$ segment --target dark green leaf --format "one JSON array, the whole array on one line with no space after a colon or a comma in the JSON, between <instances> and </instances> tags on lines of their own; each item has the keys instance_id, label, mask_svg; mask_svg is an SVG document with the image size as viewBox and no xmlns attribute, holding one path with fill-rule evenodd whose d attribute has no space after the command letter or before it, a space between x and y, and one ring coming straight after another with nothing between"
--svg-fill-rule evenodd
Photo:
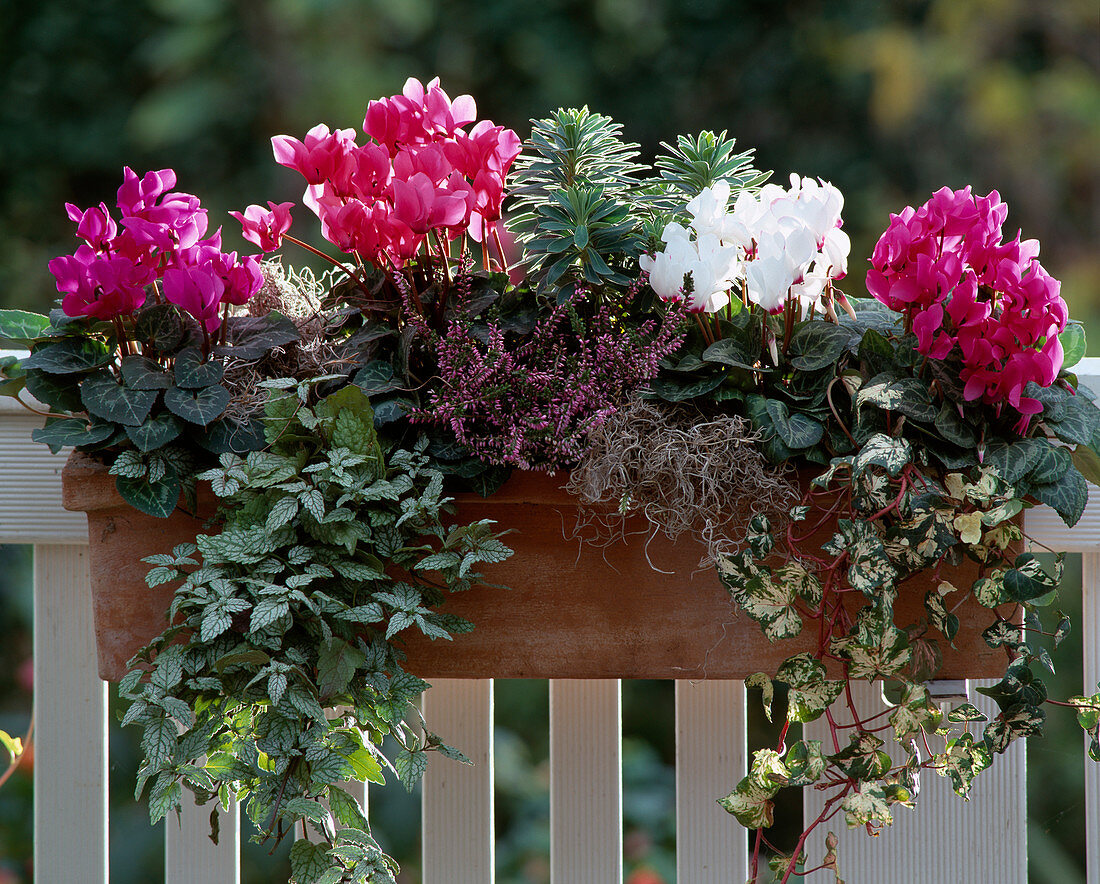
<instances>
[{"instance_id":1,"label":"dark green leaf","mask_svg":"<svg viewBox=\"0 0 1100 884\"><path fill-rule=\"evenodd\" d=\"M738 341L732 338L724 338L707 347L702 354L702 361L723 364L744 369L753 369L753 363L758 362L741 345ZM683 370L679 365L676 370Z\"/></svg>"},{"instance_id":2,"label":"dark green leaf","mask_svg":"<svg viewBox=\"0 0 1100 884\"><path fill-rule=\"evenodd\" d=\"M172 377L162 366L153 360L143 356L133 355L124 358L121 364L123 381L127 387L137 390L154 390L165 389L171 385Z\"/></svg>"},{"instance_id":3,"label":"dark green leaf","mask_svg":"<svg viewBox=\"0 0 1100 884\"><path fill-rule=\"evenodd\" d=\"M964 449L973 449L977 444L977 438L972 425L966 418L959 414L959 408L953 403L945 400L935 418L935 427L946 440Z\"/></svg>"},{"instance_id":4,"label":"dark green leaf","mask_svg":"<svg viewBox=\"0 0 1100 884\"><path fill-rule=\"evenodd\" d=\"M177 477L173 474L156 483L151 483L145 478L133 479L120 476L116 478L116 487L121 497L128 503L146 514L165 519L175 510L180 494L181 486Z\"/></svg>"},{"instance_id":5,"label":"dark green leaf","mask_svg":"<svg viewBox=\"0 0 1100 884\"><path fill-rule=\"evenodd\" d=\"M799 371L816 371L835 365L855 342L855 332L847 327L824 321L809 321L801 324L792 337L789 350L791 366Z\"/></svg>"},{"instance_id":6,"label":"dark green leaf","mask_svg":"<svg viewBox=\"0 0 1100 884\"><path fill-rule=\"evenodd\" d=\"M63 419L49 419L45 427L33 430L31 434L33 441L48 445L53 452L57 453L64 447L70 447L94 445L107 440L114 434L115 428L109 424L94 424L90 426L87 422L73 417Z\"/></svg>"},{"instance_id":7,"label":"dark green leaf","mask_svg":"<svg viewBox=\"0 0 1100 884\"><path fill-rule=\"evenodd\" d=\"M127 435L139 450L145 452L152 451L161 447L179 436L183 426L172 414L160 413L150 418L139 426L129 426L125 427Z\"/></svg>"},{"instance_id":8,"label":"dark green leaf","mask_svg":"<svg viewBox=\"0 0 1100 884\"><path fill-rule=\"evenodd\" d=\"M72 337L36 349L23 363L24 369L37 369L54 374L65 374L88 371L108 363L111 355L109 348L100 341L84 337Z\"/></svg>"},{"instance_id":9,"label":"dark green leaf","mask_svg":"<svg viewBox=\"0 0 1100 884\"><path fill-rule=\"evenodd\" d=\"M219 383L224 375L224 369L221 363L217 362L212 359L204 361L202 353L197 347L188 347L181 351L175 358L174 366L175 386L192 391L212 386Z\"/></svg>"},{"instance_id":10,"label":"dark green leaf","mask_svg":"<svg viewBox=\"0 0 1100 884\"><path fill-rule=\"evenodd\" d=\"M230 354L236 358L246 360L258 359L277 347L282 347L298 340L300 336L297 328L291 320L282 314L274 311L259 317L239 317L230 320L229 339L232 346L216 348L215 353L219 355Z\"/></svg>"},{"instance_id":11,"label":"dark green leaf","mask_svg":"<svg viewBox=\"0 0 1100 884\"><path fill-rule=\"evenodd\" d=\"M201 445L217 455L230 452L241 454L262 449L265 445L264 427L262 422L255 419L247 423L240 423L227 419L219 419L208 425L204 437L199 440Z\"/></svg>"},{"instance_id":12,"label":"dark green leaf","mask_svg":"<svg viewBox=\"0 0 1100 884\"><path fill-rule=\"evenodd\" d=\"M1051 483L1034 485L1031 492L1036 499L1052 507L1069 527L1076 524L1083 513L1088 500L1088 487L1084 477L1075 469L1068 469L1060 479ZM1068 453L1065 460L1069 460Z\"/></svg>"},{"instance_id":13,"label":"dark green leaf","mask_svg":"<svg viewBox=\"0 0 1100 884\"><path fill-rule=\"evenodd\" d=\"M38 370L30 370L25 376L27 392L40 402L48 405L54 412L79 412L84 410L80 397L79 382L81 376L70 374L51 374Z\"/></svg>"},{"instance_id":14,"label":"dark green leaf","mask_svg":"<svg viewBox=\"0 0 1100 884\"><path fill-rule=\"evenodd\" d=\"M390 363L383 360L373 360L357 372L353 378L353 383L362 389L366 395L371 396L404 388L404 384L394 376L394 369Z\"/></svg>"},{"instance_id":15,"label":"dark green leaf","mask_svg":"<svg viewBox=\"0 0 1100 884\"><path fill-rule=\"evenodd\" d=\"M820 422L797 412L791 414L785 404L778 400L769 399L765 405L776 432L782 441L789 447L796 450L808 448L820 441L824 434L824 427Z\"/></svg>"},{"instance_id":16,"label":"dark green leaf","mask_svg":"<svg viewBox=\"0 0 1100 884\"><path fill-rule=\"evenodd\" d=\"M88 412L111 422L129 426L139 426L144 422L157 399L157 392L150 390L136 390L120 385L109 371L104 370L86 377L81 384L81 400Z\"/></svg>"},{"instance_id":17,"label":"dark green leaf","mask_svg":"<svg viewBox=\"0 0 1100 884\"><path fill-rule=\"evenodd\" d=\"M158 353L169 353L183 342L185 331L179 311L173 304L155 304L144 308L136 313L134 333L136 339L150 344Z\"/></svg>"},{"instance_id":18,"label":"dark green leaf","mask_svg":"<svg viewBox=\"0 0 1100 884\"><path fill-rule=\"evenodd\" d=\"M186 390L171 386L165 393L165 404L168 409L187 422L203 426L208 425L223 413L230 400L230 393L221 384L196 390Z\"/></svg>"},{"instance_id":19,"label":"dark green leaf","mask_svg":"<svg viewBox=\"0 0 1100 884\"><path fill-rule=\"evenodd\" d=\"M21 349L29 349L43 334L50 325L48 317L25 311L9 309L0 310L0 344L8 344Z\"/></svg>"},{"instance_id":20,"label":"dark green leaf","mask_svg":"<svg viewBox=\"0 0 1100 884\"><path fill-rule=\"evenodd\" d=\"M415 404L408 399L398 398L385 400L374 406L374 423L377 428L401 419L415 409Z\"/></svg>"}]
</instances>

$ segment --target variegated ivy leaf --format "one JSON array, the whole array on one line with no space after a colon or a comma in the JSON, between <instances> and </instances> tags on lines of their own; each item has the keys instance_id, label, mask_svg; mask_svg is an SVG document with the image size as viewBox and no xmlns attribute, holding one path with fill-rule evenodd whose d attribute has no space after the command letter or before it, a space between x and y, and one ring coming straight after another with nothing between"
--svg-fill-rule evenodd
<instances>
[{"instance_id":1,"label":"variegated ivy leaf","mask_svg":"<svg viewBox=\"0 0 1100 884\"><path fill-rule=\"evenodd\" d=\"M895 498L897 493L893 488L888 477L880 472L867 472L858 478L853 485L853 501L859 511L869 514L879 511L889 505Z\"/></svg>"},{"instance_id":2,"label":"variegated ivy leaf","mask_svg":"<svg viewBox=\"0 0 1100 884\"><path fill-rule=\"evenodd\" d=\"M823 592L821 584L818 578L796 562L791 562L775 570L773 579L792 588L795 593L815 608L821 603Z\"/></svg>"},{"instance_id":3,"label":"variegated ivy leaf","mask_svg":"<svg viewBox=\"0 0 1100 884\"><path fill-rule=\"evenodd\" d=\"M1024 703L1020 703L1005 710L986 726L984 734L985 742L992 752L1003 753L1014 739L1032 736L1041 733L1046 711L1036 706Z\"/></svg>"},{"instance_id":4,"label":"variegated ivy leaf","mask_svg":"<svg viewBox=\"0 0 1100 884\"><path fill-rule=\"evenodd\" d=\"M882 539L874 523L862 520L839 519L837 523L838 533L822 548L835 556L847 551L849 563L847 575L850 586L862 592L868 599L875 599L883 590L892 588L898 576L897 570L891 563Z\"/></svg>"},{"instance_id":5,"label":"variegated ivy leaf","mask_svg":"<svg viewBox=\"0 0 1100 884\"><path fill-rule=\"evenodd\" d=\"M940 631L948 641L952 641L959 629L959 619L956 615L948 611L943 598L937 590L929 590L925 596L925 608L929 615L930 621L934 627Z\"/></svg>"},{"instance_id":6,"label":"variegated ivy leaf","mask_svg":"<svg viewBox=\"0 0 1100 884\"><path fill-rule=\"evenodd\" d=\"M758 687L762 689L762 701L764 711L767 721L772 722L772 706L774 698L774 686L770 677L765 672L757 672L752 674L746 679L745 684L747 688L754 688Z\"/></svg>"},{"instance_id":7,"label":"variegated ivy leaf","mask_svg":"<svg viewBox=\"0 0 1100 884\"><path fill-rule=\"evenodd\" d=\"M822 742L817 740L799 740L792 744L783 759L789 775L788 785L795 786L806 786L818 781L825 772L827 765L827 761L821 750Z\"/></svg>"},{"instance_id":8,"label":"variegated ivy leaf","mask_svg":"<svg viewBox=\"0 0 1100 884\"><path fill-rule=\"evenodd\" d=\"M881 739L866 731L859 730L850 736L849 746L837 753L828 757L829 761L843 770L850 778L868 781L881 779L891 768L892 760L881 748L884 744Z\"/></svg>"},{"instance_id":9,"label":"variegated ivy leaf","mask_svg":"<svg viewBox=\"0 0 1100 884\"><path fill-rule=\"evenodd\" d=\"M1005 573L1003 569L996 569L983 578L976 580L972 588L973 594L978 603L985 607L992 609L1006 601L1004 582Z\"/></svg>"},{"instance_id":10,"label":"variegated ivy leaf","mask_svg":"<svg viewBox=\"0 0 1100 884\"><path fill-rule=\"evenodd\" d=\"M802 630L802 620L794 606L796 594L794 587L776 579L770 568L760 568L757 575L738 587L731 586L731 592L736 603L752 618L760 624L765 635L772 642L795 636Z\"/></svg>"},{"instance_id":11,"label":"variegated ivy leaf","mask_svg":"<svg viewBox=\"0 0 1100 884\"><path fill-rule=\"evenodd\" d=\"M954 512L951 508L935 505L927 498L913 502L909 518L899 523L892 533L904 539L913 556L905 558L905 564L914 570L926 567L939 561L946 552L958 542L953 524Z\"/></svg>"},{"instance_id":12,"label":"variegated ivy leaf","mask_svg":"<svg viewBox=\"0 0 1100 884\"><path fill-rule=\"evenodd\" d=\"M1090 737L1089 754L1093 761L1100 762L1100 692L1090 696L1078 696L1070 697L1069 701L1077 710L1077 719L1078 723Z\"/></svg>"},{"instance_id":13,"label":"variegated ivy leaf","mask_svg":"<svg viewBox=\"0 0 1100 884\"><path fill-rule=\"evenodd\" d=\"M775 750L765 748L758 750L754 753L753 762L749 775L760 785L766 788L777 789L788 784L790 773L780 754Z\"/></svg>"},{"instance_id":14,"label":"variegated ivy leaf","mask_svg":"<svg viewBox=\"0 0 1100 884\"><path fill-rule=\"evenodd\" d=\"M901 702L895 708L889 717L889 722L894 728L896 739L899 743L904 742L920 732L933 733L939 727L943 715L938 705L933 701L924 685L911 683L906 686Z\"/></svg>"},{"instance_id":15,"label":"variegated ivy leaf","mask_svg":"<svg viewBox=\"0 0 1100 884\"><path fill-rule=\"evenodd\" d=\"M964 703L951 710L947 715L948 721L955 722L984 721L988 721L987 716L971 703Z\"/></svg>"},{"instance_id":16,"label":"variegated ivy leaf","mask_svg":"<svg viewBox=\"0 0 1100 884\"><path fill-rule=\"evenodd\" d=\"M880 433L872 436L855 457L852 465L853 475L858 476L874 466L883 467L892 477L899 477L903 468L911 461L912 449L908 440L895 438Z\"/></svg>"},{"instance_id":17,"label":"variegated ivy leaf","mask_svg":"<svg viewBox=\"0 0 1100 884\"><path fill-rule=\"evenodd\" d=\"M838 470L844 468L850 471L853 465L854 458L849 456L845 457L833 458L830 463L830 466L822 473L813 479L811 483L814 487L823 488L828 488Z\"/></svg>"},{"instance_id":18,"label":"variegated ivy leaf","mask_svg":"<svg viewBox=\"0 0 1100 884\"><path fill-rule=\"evenodd\" d=\"M982 632L982 637L990 648L1005 646L1017 651L1024 642L1024 635L1023 626L999 618Z\"/></svg>"},{"instance_id":19,"label":"variegated ivy leaf","mask_svg":"<svg viewBox=\"0 0 1100 884\"><path fill-rule=\"evenodd\" d=\"M770 521L765 515L758 513L751 518L745 539L754 556L761 558L765 557L774 549L775 542Z\"/></svg>"},{"instance_id":20,"label":"variegated ivy leaf","mask_svg":"<svg viewBox=\"0 0 1100 884\"><path fill-rule=\"evenodd\" d=\"M1029 553L1024 553L1016 558L1014 565L1005 575L1004 582L1005 592L1010 600L1043 606L1051 603L1056 597L1064 568L1064 552L1056 557L1053 572L1048 574L1037 557Z\"/></svg>"},{"instance_id":21,"label":"variegated ivy leaf","mask_svg":"<svg viewBox=\"0 0 1100 884\"><path fill-rule=\"evenodd\" d=\"M728 795L717 802L720 806L735 817L746 829L770 828L774 821L774 803L772 799L780 787L762 785L754 776L750 775L742 779Z\"/></svg>"},{"instance_id":22,"label":"variegated ivy leaf","mask_svg":"<svg viewBox=\"0 0 1100 884\"><path fill-rule=\"evenodd\" d=\"M948 741L946 751L933 757L933 765L939 774L950 779L954 792L967 799L973 778L991 765L991 753L982 741L975 744L974 735L965 733L954 739Z\"/></svg>"},{"instance_id":23,"label":"variegated ivy leaf","mask_svg":"<svg viewBox=\"0 0 1100 884\"><path fill-rule=\"evenodd\" d=\"M789 686L787 719L791 721L806 722L816 720L834 701L840 694L843 689L844 681L827 680L824 665L806 652L789 657L778 669L774 680L784 682Z\"/></svg>"},{"instance_id":24,"label":"variegated ivy leaf","mask_svg":"<svg viewBox=\"0 0 1100 884\"><path fill-rule=\"evenodd\" d=\"M892 677L903 670L909 664L911 654L908 638L904 632L868 607L859 613L853 634L833 641L833 650L849 661L848 673L851 678L871 680Z\"/></svg>"},{"instance_id":25,"label":"variegated ivy leaf","mask_svg":"<svg viewBox=\"0 0 1100 884\"><path fill-rule=\"evenodd\" d=\"M841 806L845 814L846 822L849 828L864 826L872 828L879 828L892 825L893 818L889 800L882 788L864 786L862 791L849 793L843 800Z\"/></svg>"}]
</instances>

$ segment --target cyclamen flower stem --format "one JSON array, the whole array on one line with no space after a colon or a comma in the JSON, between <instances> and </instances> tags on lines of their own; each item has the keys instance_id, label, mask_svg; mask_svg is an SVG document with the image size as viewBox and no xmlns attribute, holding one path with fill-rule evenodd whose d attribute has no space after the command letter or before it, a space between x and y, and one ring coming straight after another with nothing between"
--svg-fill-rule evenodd
<instances>
[{"instance_id":1,"label":"cyclamen flower stem","mask_svg":"<svg viewBox=\"0 0 1100 884\"><path fill-rule=\"evenodd\" d=\"M700 313L693 314L697 324L702 332L705 342L709 345L714 343L714 339L703 320Z\"/></svg>"},{"instance_id":2,"label":"cyclamen flower stem","mask_svg":"<svg viewBox=\"0 0 1100 884\"><path fill-rule=\"evenodd\" d=\"M507 270L508 262L502 244L497 226L494 223L491 227L494 243L500 257L500 268L503 272Z\"/></svg>"},{"instance_id":3,"label":"cyclamen flower stem","mask_svg":"<svg viewBox=\"0 0 1100 884\"><path fill-rule=\"evenodd\" d=\"M335 266L341 269L351 277L355 279L364 290L368 290L364 281L354 269L306 243L288 234L283 233L283 238L316 255L329 262Z\"/></svg>"}]
</instances>

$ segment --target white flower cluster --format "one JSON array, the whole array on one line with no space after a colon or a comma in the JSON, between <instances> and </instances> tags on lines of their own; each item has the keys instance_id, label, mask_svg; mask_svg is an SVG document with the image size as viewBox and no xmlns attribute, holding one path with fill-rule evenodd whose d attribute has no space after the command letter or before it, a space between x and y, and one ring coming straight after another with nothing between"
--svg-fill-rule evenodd
<instances>
[{"instance_id":1,"label":"white flower cluster","mask_svg":"<svg viewBox=\"0 0 1100 884\"><path fill-rule=\"evenodd\" d=\"M798 299L803 313L819 303L827 283L845 276L851 243L840 227L843 196L832 184L792 174L790 189L768 183L756 194L741 192L731 210L727 210L731 187L724 180L706 189L686 206L693 219L688 229L673 221L663 230L664 251L640 258L640 267L649 274L651 287L665 301L685 298L685 277L690 276L689 311L713 313L730 303L729 290L740 280L749 300L771 313L781 312L789 299Z\"/></svg>"}]
</instances>

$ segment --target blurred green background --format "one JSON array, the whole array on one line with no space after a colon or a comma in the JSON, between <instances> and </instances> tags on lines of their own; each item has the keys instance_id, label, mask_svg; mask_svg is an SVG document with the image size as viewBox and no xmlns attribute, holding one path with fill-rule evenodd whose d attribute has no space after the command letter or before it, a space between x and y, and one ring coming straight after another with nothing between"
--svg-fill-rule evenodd
<instances>
[{"instance_id":1,"label":"blurred green background","mask_svg":"<svg viewBox=\"0 0 1100 884\"><path fill-rule=\"evenodd\" d=\"M44 310L55 295L45 262L76 247L62 204L111 202L123 167L177 169L180 189L198 194L216 220L250 203L300 198L299 178L271 161L270 135L301 134L316 123L358 128L368 99L398 92L407 76L439 77L452 96L470 91L483 115L527 135L527 120L563 105L587 104L620 120L646 156L680 132L728 129L783 181L790 170L831 180L846 194L845 222L854 246L847 292L861 295L865 257L893 211L921 202L939 186L998 189L1011 207L1008 226L1043 241L1043 263L1061 282L1072 311L1100 341L1100 29L1096 0L829 0L757 3L712 0L382 0L0 0L0 305ZM499 880L503 883L547 881L546 684L501 683L498 687ZM673 881L671 685L644 682L628 685L625 693L627 856L633 884ZM1053 714L1051 735L1029 749L1031 789L1031 880L1067 884L1082 880L1081 740L1070 719ZM29 551L0 548L0 728L22 732L29 714ZM112 879L120 884L159 881L160 834L145 826L142 809L127 801L136 755L128 735L113 735ZM0 790L0 884L30 881L29 776L18 774ZM416 802L389 789L372 797L372 817L416 881ZM279 880L282 859L249 849L245 881ZM1055 695L1080 692L1080 646L1066 648ZM1066 581L1064 607L1080 609L1080 575ZM243 245L231 220L225 238L231 248ZM768 738L754 725L754 742Z\"/></svg>"}]
</instances>

